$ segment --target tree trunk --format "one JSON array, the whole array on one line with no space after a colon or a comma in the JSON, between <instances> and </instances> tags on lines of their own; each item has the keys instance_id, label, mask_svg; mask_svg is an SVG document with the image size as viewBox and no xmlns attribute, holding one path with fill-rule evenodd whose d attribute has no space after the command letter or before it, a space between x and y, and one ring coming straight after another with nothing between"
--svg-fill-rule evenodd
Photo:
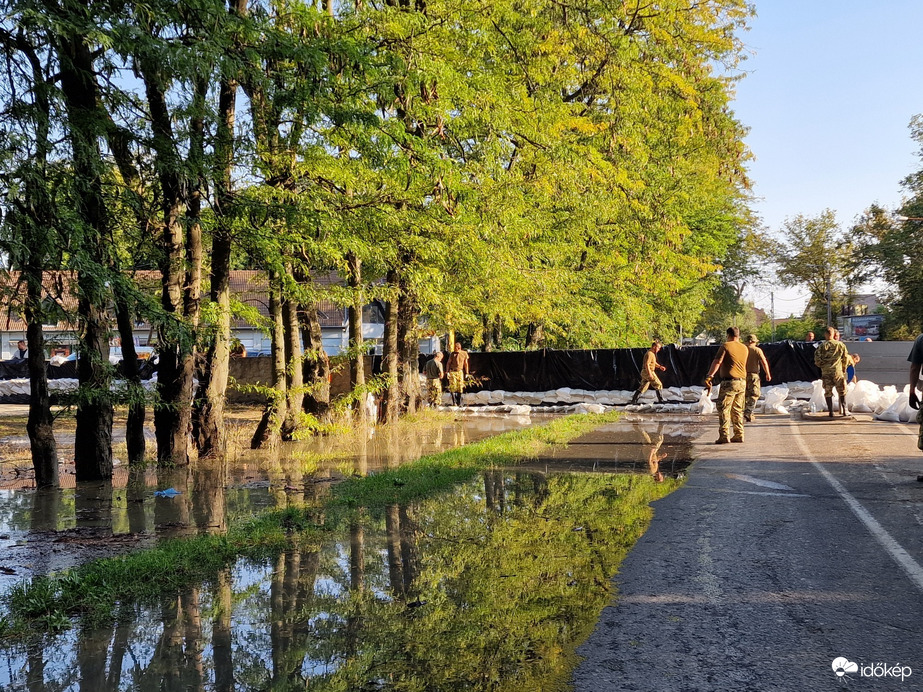
<instances>
[{"instance_id":1,"label":"tree trunk","mask_svg":"<svg viewBox=\"0 0 923 692\"><path fill-rule=\"evenodd\" d=\"M316 306L313 304L300 306L302 340L305 348L304 369L304 377L306 388L303 404L304 410L322 421L328 415L330 406L330 370L329 359L323 347L322 332Z\"/></svg>"},{"instance_id":2,"label":"tree trunk","mask_svg":"<svg viewBox=\"0 0 923 692\"><path fill-rule=\"evenodd\" d=\"M110 393L108 327L105 309L107 299L105 269L110 264L105 259L109 221L102 189L102 163L98 139L105 126L98 109L99 99L92 56L87 42L82 36L70 35L61 38L57 48L60 61L60 83L67 111L69 135L73 156L73 176L78 214L84 225L79 240L79 252L84 255L83 268L77 274L78 312L81 330L78 364L79 398L76 417L75 452L75 476L78 481L110 479L112 475L112 454L111 445L113 412Z\"/></svg>"},{"instance_id":3,"label":"tree trunk","mask_svg":"<svg viewBox=\"0 0 923 692\"><path fill-rule=\"evenodd\" d=\"M398 337L400 357L402 409L411 414L416 412L421 399L419 377L419 349L417 319L417 312L414 298L409 287L405 282L401 282L401 289L398 299Z\"/></svg>"},{"instance_id":4,"label":"tree trunk","mask_svg":"<svg viewBox=\"0 0 923 692\"><path fill-rule=\"evenodd\" d=\"M292 440L299 427L304 397L304 377L297 302L291 299L286 299L282 306L284 326L285 355L287 363L286 373L287 379L287 393L286 416L281 430L282 440Z\"/></svg>"},{"instance_id":5,"label":"tree trunk","mask_svg":"<svg viewBox=\"0 0 923 692\"><path fill-rule=\"evenodd\" d=\"M230 351L230 267L231 247L230 232L226 225L227 220L217 213L216 218L219 225L213 238L211 276L211 299L216 305L217 315L213 339L208 349L196 403L196 419L195 435L200 457L223 457L227 449L227 438L224 416L229 369Z\"/></svg>"},{"instance_id":6,"label":"tree trunk","mask_svg":"<svg viewBox=\"0 0 923 692\"><path fill-rule=\"evenodd\" d=\"M525 350L541 348L544 338L543 327L541 323L529 323L527 329L526 341Z\"/></svg>"},{"instance_id":7,"label":"tree trunk","mask_svg":"<svg viewBox=\"0 0 923 692\"><path fill-rule=\"evenodd\" d=\"M216 304L217 312L214 336L206 357L196 403L195 437L200 457L222 456L226 453L227 439L224 418L230 354L230 261L232 249L231 218L234 200L231 175L234 150L234 130L236 118L236 98L238 83L234 77L224 77L219 84L219 95L217 129L215 141L215 169L214 173L215 197L214 211L216 227L213 232L211 255L211 300ZM242 17L247 13L247 0L228 0L229 13Z\"/></svg>"},{"instance_id":8,"label":"tree trunk","mask_svg":"<svg viewBox=\"0 0 923 692\"><path fill-rule=\"evenodd\" d=\"M384 400L384 418L386 423L392 423L398 420L400 411L399 355L398 350L398 300L387 301L385 318L383 352L383 371L388 379ZM396 286L398 278L398 271L390 269L387 276L387 283L391 286Z\"/></svg>"},{"instance_id":9,"label":"tree trunk","mask_svg":"<svg viewBox=\"0 0 923 692\"><path fill-rule=\"evenodd\" d=\"M57 449L53 431L53 420L50 410L50 397L45 359L42 312L42 279L43 273L41 267L30 264L23 269L27 287L27 296L24 310L27 324L28 365L30 384L30 403L27 427L30 443L32 461L37 487L59 486L59 474Z\"/></svg>"},{"instance_id":10,"label":"tree trunk","mask_svg":"<svg viewBox=\"0 0 923 692\"><path fill-rule=\"evenodd\" d=\"M161 240L162 308L166 315L158 330L158 385L159 403L155 410L154 420L158 449L158 465L183 465L189 462L189 434L191 426L191 405L193 375L193 338L188 325L183 319L186 305L185 284L186 276L185 235L183 221L185 182L181 172L183 167L175 146L176 142L165 92L165 79L160 65L153 64L148 57L138 57L136 63L144 83L151 121L158 179L161 187L163 220Z\"/></svg>"},{"instance_id":11,"label":"tree trunk","mask_svg":"<svg viewBox=\"0 0 923 692\"><path fill-rule=\"evenodd\" d=\"M278 444L282 422L286 413L286 388L284 323L280 291L280 281L274 272L269 273L269 310L273 325L271 350L273 365L273 392L264 410L263 415L251 440L251 449L259 449L267 446L272 447Z\"/></svg>"},{"instance_id":12,"label":"tree trunk","mask_svg":"<svg viewBox=\"0 0 923 692\"><path fill-rule=\"evenodd\" d=\"M123 374L129 386L129 407L126 428L126 440L129 466L143 465L146 450L146 441L144 433L144 424L146 415L145 398L145 391L142 386L139 363L133 337L133 314L123 288L117 285L114 292L117 323L121 342Z\"/></svg>"},{"instance_id":13,"label":"tree trunk","mask_svg":"<svg viewBox=\"0 0 923 692\"><path fill-rule=\"evenodd\" d=\"M352 355L350 359L350 385L353 392L363 391L365 386L364 355L361 347L364 341L362 331L362 310L363 304L361 288L361 260L354 252L348 252L346 256L348 268L347 284L352 289L351 300L348 310L349 350ZM364 393L356 403L357 420L366 421L368 417Z\"/></svg>"}]
</instances>

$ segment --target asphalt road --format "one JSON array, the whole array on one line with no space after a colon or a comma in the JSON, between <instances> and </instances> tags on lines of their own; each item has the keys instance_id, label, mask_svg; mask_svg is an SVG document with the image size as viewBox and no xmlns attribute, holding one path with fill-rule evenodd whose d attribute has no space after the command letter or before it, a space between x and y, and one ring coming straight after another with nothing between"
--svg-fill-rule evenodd
<instances>
[{"instance_id":1,"label":"asphalt road","mask_svg":"<svg viewBox=\"0 0 923 692\"><path fill-rule=\"evenodd\" d=\"M746 443L715 446L716 424L696 443L699 456L682 488L655 504L652 525L624 562L615 580L616 596L579 652L584 659L572 677L577 692L645 691L858 690L923 690L923 484L915 480L923 470L923 454L916 449L916 425L872 421L869 417L829 421L819 415L800 422L770 415L746 426ZM857 667L838 678L831 664L842 656Z\"/></svg>"}]
</instances>

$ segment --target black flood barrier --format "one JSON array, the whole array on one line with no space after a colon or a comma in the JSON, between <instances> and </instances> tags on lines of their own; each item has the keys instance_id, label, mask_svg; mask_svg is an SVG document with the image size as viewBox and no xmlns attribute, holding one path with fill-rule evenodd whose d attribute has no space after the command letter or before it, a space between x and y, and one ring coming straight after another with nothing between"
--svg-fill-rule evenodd
<instances>
[{"instance_id":1,"label":"black flood barrier","mask_svg":"<svg viewBox=\"0 0 923 692\"><path fill-rule=\"evenodd\" d=\"M640 382L640 368L646 348L625 349L556 350L548 349L518 352L469 352L471 372L477 385L466 387L467 391L492 390L540 392L563 388L591 390L635 390ZM718 349L718 344L705 346L666 346L658 353L658 363L666 366L667 371L657 371L665 387L701 386ZM820 371L813 362L815 343L786 341L759 345L767 357L772 377L771 384L799 381L813 381L820 378ZM421 367L429 357L421 356ZM374 367L379 367L380 360L376 357Z\"/></svg>"},{"instance_id":2,"label":"black flood barrier","mask_svg":"<svg viewBox=\"0 0 923 692\"><path fill-rule=\"evenodd\" d=\"M21 379L29 379L28 362L24 360L22 361L0 361L0 380ZM49 362L46 362L46 371L49 379L77 379L76 361L67 361L60 365L53 365Z\"/></svg>"}]
</instances>

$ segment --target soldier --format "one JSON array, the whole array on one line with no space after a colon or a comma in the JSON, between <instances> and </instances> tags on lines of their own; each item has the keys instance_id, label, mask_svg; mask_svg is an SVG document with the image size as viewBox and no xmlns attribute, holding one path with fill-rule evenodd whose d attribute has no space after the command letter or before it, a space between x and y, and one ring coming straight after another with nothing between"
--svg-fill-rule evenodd
<instances>
[{"instance_id":1,"label":"soldier","mask_svg":"<svg viewBox=\"0 0 923 692\"><path fill-rule=\"evenodd\" d=\"M441 382L444 376L444 371L442 363L443 355L441 351L437 351L433 358L427 361L424 366L424 373L427 380L427 398L430 405L434 407L438 406L441 400L442 392L442 387Z\"/></svg>"},{"instance_id":2,"label":"soldier","mask_svg":"<svg viewBox=\"0 0 923 692\"><path fill-rule=\"evenodd\" d=\"M729 442L744 443L744 401L746 386L746 366L749 350L739 339L739 329L735 327L728 327L726 341L719 349L705 379L706 386L710 392L713 376L719 372L720 386L718 399L719 437L715 444L724 444ZM733 438L729 435L733 428Z\"/></svg>"},{"instance_id":3,"label":"soldier","mask_svg":"<svg viewBox=\"0 0 923 692\"><path fill-rule=\"evenodd\" d=\"M637 404L639 398L649 387L653 388L659 403L665 403L661 392L663 385L656 373L656 370L665 371L666 367L657 363L657 355L662 348L662 344L658 341L654 341L650 349L646 351L643 357L641 371L641 382L639 387L634 394L631 400L630 404Z\"/></svg>"},{"instance_id":4,"label":"soldier","mask_svg":"<svg viewBox=\"0 0 923 692\"><path fill-rule=\"evenodd\" d=\"M462 400L462 393L464 389L465 379L469 374L469 357L467 352L463 350L460 342L455 342L453 354L450 354L446 367L449 387L453 402L457 406L461 406Z\"/></svg>"},{"instance_id":5,"label":"soldier","mask_svg":"<svg viewBox=\"0 0 923 692\"><path fill-rule=\"evenodd\" d=\"M916 420L919 424L918 441L918 449L923 450L923 408L920 407L920 401L916 391L920 386L920 381L921 367L923 367L923 334L920 334L915 340L908 359L911 364L909 372L909 404L912 408L917 410ZM923 483L923 475L918 475L916 480Z\"/></svg>"},{"instance_id":6,"label":"soldier","mask_svg":"<svg viewBox=\"0 0 923 692\"><path fill-rule=\"evenodd\" d=\"M838 394L840 411L844 417L848 414L845 398L846 389L845 370L851 361L845 344L836 339L836 329L828 326L825 332L825 341L816 349L814 358L815 364L821 369L825 398L830 418L834 416L832 405L832 392L835 387Z\"/></svg>"},{"instance_id":7,"label":"soldier","mask_svg":"<svg viewBox=\"0 0 923 692\"><path fill-rule=\"evenodd\" d=\"M761 394L761 387L760 368L765 374L766 382L772 381L768 362L762 349L758 347L759 340L755 334L749 334L747 338L748 357L746 366L747 376L745 399L744 418L746 422L751 422L755 405Z\"/></svg>"}]
</instances>

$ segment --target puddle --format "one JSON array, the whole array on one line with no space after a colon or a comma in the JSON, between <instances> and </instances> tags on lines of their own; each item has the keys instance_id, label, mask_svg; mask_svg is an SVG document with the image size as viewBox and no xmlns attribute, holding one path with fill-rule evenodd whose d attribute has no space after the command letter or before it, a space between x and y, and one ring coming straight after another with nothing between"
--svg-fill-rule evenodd
<instances>
[{"instance_id":1,"label":"puddle","mask_svg":"<svg viewBox=\"0 0 923 692\"><path fill-rule=\"evenodd\" d=\"M197 532L225 531L230 521L293 502L313 500L328 489L330 483L346 475L363 475L398 466L420 457L549 420L548 416L525 417L475 416L428 427L394 426L385 430L370 428L368 434L316 439L286 445L272 452L246 452L232 462L201 461L182 468L134 472L123 466L116 467L112 483L76 483L72 475L63 475L61 488L36 490L30 478L0 486L0 551L5 569L0 572L0 595L21 579L63 569L92 559L114 555L141 547L160 537L170 537ZM156 496L155 492L173 489L179 494L165 497Z\"/></svg>"},{"instance_id":2,"label":"puddle","mask_svg":"<svg viewBox=\"0 0 923 692\"><path fill-rule=\"evenodd\" d=\"M610 599L609 579L649 521L648 503L671 490L677 482L656 483L646 474L544 474L521 471L490 471L442 496L376 513L362 510L319 548L288 551L266 562L241 561L214 580L155 603L123 605L118 623L96 630L78 626L58 638L0 650L0 688L30 689L29 681L42 681L45 689L106 691L135 689L490 690L556 689L574 662L572 650Z\"/></svg>"},{"instance_id":3,"label":"puddle","mask_svg":"<svg viewBox=\"0 0 923 692\"><path fill-rule=\"evenodd\" d=\"M672 491L691 459L691 442L701 431L690 422L665 418L629 419L607 426L522 467L485 472L448 493L382 511L359 510L349 522L332 528L323 546L289 551L264 562L242 560L214 579L154 603L122 603L117 623L96 631L81 623L58 637L0 648L0 689L111 690L177 689L446 690L562 690L575 661L573 651L610 599L610 578L649 522L650 502ZM336 464L307 473L297 456L245 460L235 465L204 465L129 478L122 489L97 485L56 491L0 492L0 551L17 573L7 584L85 559L135 549L164 535L196 531L223 531L234 520L280 504L317 502L330 488ZM368 451L348 457L357 473L395 466L408 450L395 448L393 439L383 455ZM496 421L477 421L478 426L464 426L465 442L500 431L488 429ZM155 489L177 488L175 497L154 497ZM442 445L457 444L456 432L444 433Z\"/></svg>"},{"instance_id":4,"label":"puddle","mask_svg":"<svg viewBox=\"0 0 923 692\"><path fill-rule=\"evenodd\" d=\"M624 471L641 472L675 477L683 475L693 458L693 441L702 434L702 424L678 417L650 415L643 418L627 416L618 422L603 426L565 446L553 449L523 467L535 470L566 472L601 472L608 473Z\"/></svg>"}]
</instances>

